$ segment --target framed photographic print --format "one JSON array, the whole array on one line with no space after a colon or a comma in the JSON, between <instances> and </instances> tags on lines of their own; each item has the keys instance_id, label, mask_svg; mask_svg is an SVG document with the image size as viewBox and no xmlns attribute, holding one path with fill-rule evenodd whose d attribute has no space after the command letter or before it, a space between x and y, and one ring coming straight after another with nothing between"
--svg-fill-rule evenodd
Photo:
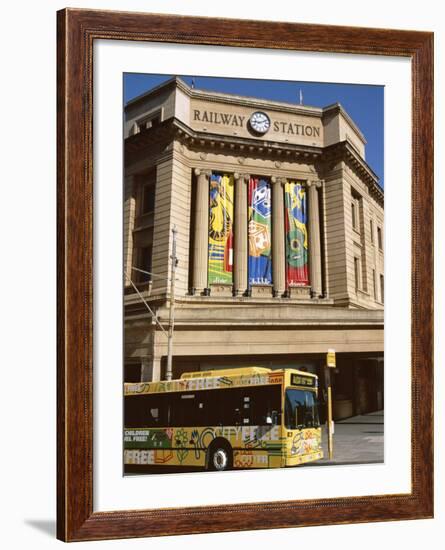
<instances>
[{"instance_id":1,"label":"framed photographic print","mask_svg":"<svg viewBox=\"0 0 445 550\"><path fill-rule=\"evenodd\" d=\"M58 293L58 537L65 541L163 535L432 517L432 214L433 210L432 67L432 33L66 9L58 13Z\"/></svg>"}]
</instances>

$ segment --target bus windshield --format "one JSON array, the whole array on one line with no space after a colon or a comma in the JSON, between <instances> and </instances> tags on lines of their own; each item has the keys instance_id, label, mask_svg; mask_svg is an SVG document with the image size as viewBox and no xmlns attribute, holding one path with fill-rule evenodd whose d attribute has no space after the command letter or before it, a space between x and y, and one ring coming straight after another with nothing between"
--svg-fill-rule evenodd
<instances>
[{"instance_id":1,"label":"bus windshield","mask_svg":"<svg viewBox=\"0 0 445 550\"><path fill-rule=\"evenodd\" d=\"M314 392L294 389L286 389L285 412L285 424L288 429L293 429L314 428L320 426L315 396Z\"/></svg>"}]
</instances>

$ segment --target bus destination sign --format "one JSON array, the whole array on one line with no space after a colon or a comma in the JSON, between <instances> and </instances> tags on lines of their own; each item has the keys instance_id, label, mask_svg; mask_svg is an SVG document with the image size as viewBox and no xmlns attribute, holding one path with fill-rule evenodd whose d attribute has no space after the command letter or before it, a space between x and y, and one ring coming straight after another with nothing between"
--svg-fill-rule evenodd
<instances>
[{"instance_id":1,"label":"bus destination sign","mask_svg":"<svg viewBox=\"0 0 445 550\"><path fill-rule=\"evenodd\" d=\"M316 387L316 378L314 377L306 376L298 374L291 374L291 385L303 386L308 387Z\"/></svg>"}]
</instances>

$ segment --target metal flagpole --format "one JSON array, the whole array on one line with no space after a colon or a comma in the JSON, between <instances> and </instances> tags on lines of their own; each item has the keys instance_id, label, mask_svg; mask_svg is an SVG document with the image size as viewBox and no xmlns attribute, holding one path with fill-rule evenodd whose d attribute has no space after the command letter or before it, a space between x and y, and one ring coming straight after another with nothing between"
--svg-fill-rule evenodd
<instances>
[{"instance_id":1,"label":"metal flagpole","mask_svg":"<svg viewBox=\"0 0 445 550\"><path fill-rule=\"evenodd\" d=\"M176 239L177 231L175 226L172 230L172 253L170 257L171 261L170 291L169 317L168 340L167 368L166 371L166 380L168 381L172 380L172 362L173 340L174 329L175 311L175 278L176 268L178 261L176 255Z\"/></svg>"}]
</instances>

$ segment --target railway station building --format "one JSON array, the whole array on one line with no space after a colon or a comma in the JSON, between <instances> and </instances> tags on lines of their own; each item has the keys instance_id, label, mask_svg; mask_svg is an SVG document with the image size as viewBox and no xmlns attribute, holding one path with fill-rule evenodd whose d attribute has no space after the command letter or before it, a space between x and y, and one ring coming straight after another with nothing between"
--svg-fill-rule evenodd
<instances>
[{"instance_id":1,"label":"railway station building","mask_svg":"<svg viewBox=\"0 0 445 550\"><path fill-rule=\"evenodd\" d=\"M300 368L320 375L322 385L327 349L335 349L337 365L333 374L334 416L339 418L383 409L384 321L384 194L375 174L365 160L365 137L340 103L321 108L191 88L177 76L130 101L125 107L124 137L125 165L124 190L124 309L125 313L124 356L124 381L163 380L166 374L167 338L146 307L145 300L164 327L168 327L173 233L176 228L175 326L173 344L173 379L185 372L251 366Z\"/></svg>"}]
</instances>

